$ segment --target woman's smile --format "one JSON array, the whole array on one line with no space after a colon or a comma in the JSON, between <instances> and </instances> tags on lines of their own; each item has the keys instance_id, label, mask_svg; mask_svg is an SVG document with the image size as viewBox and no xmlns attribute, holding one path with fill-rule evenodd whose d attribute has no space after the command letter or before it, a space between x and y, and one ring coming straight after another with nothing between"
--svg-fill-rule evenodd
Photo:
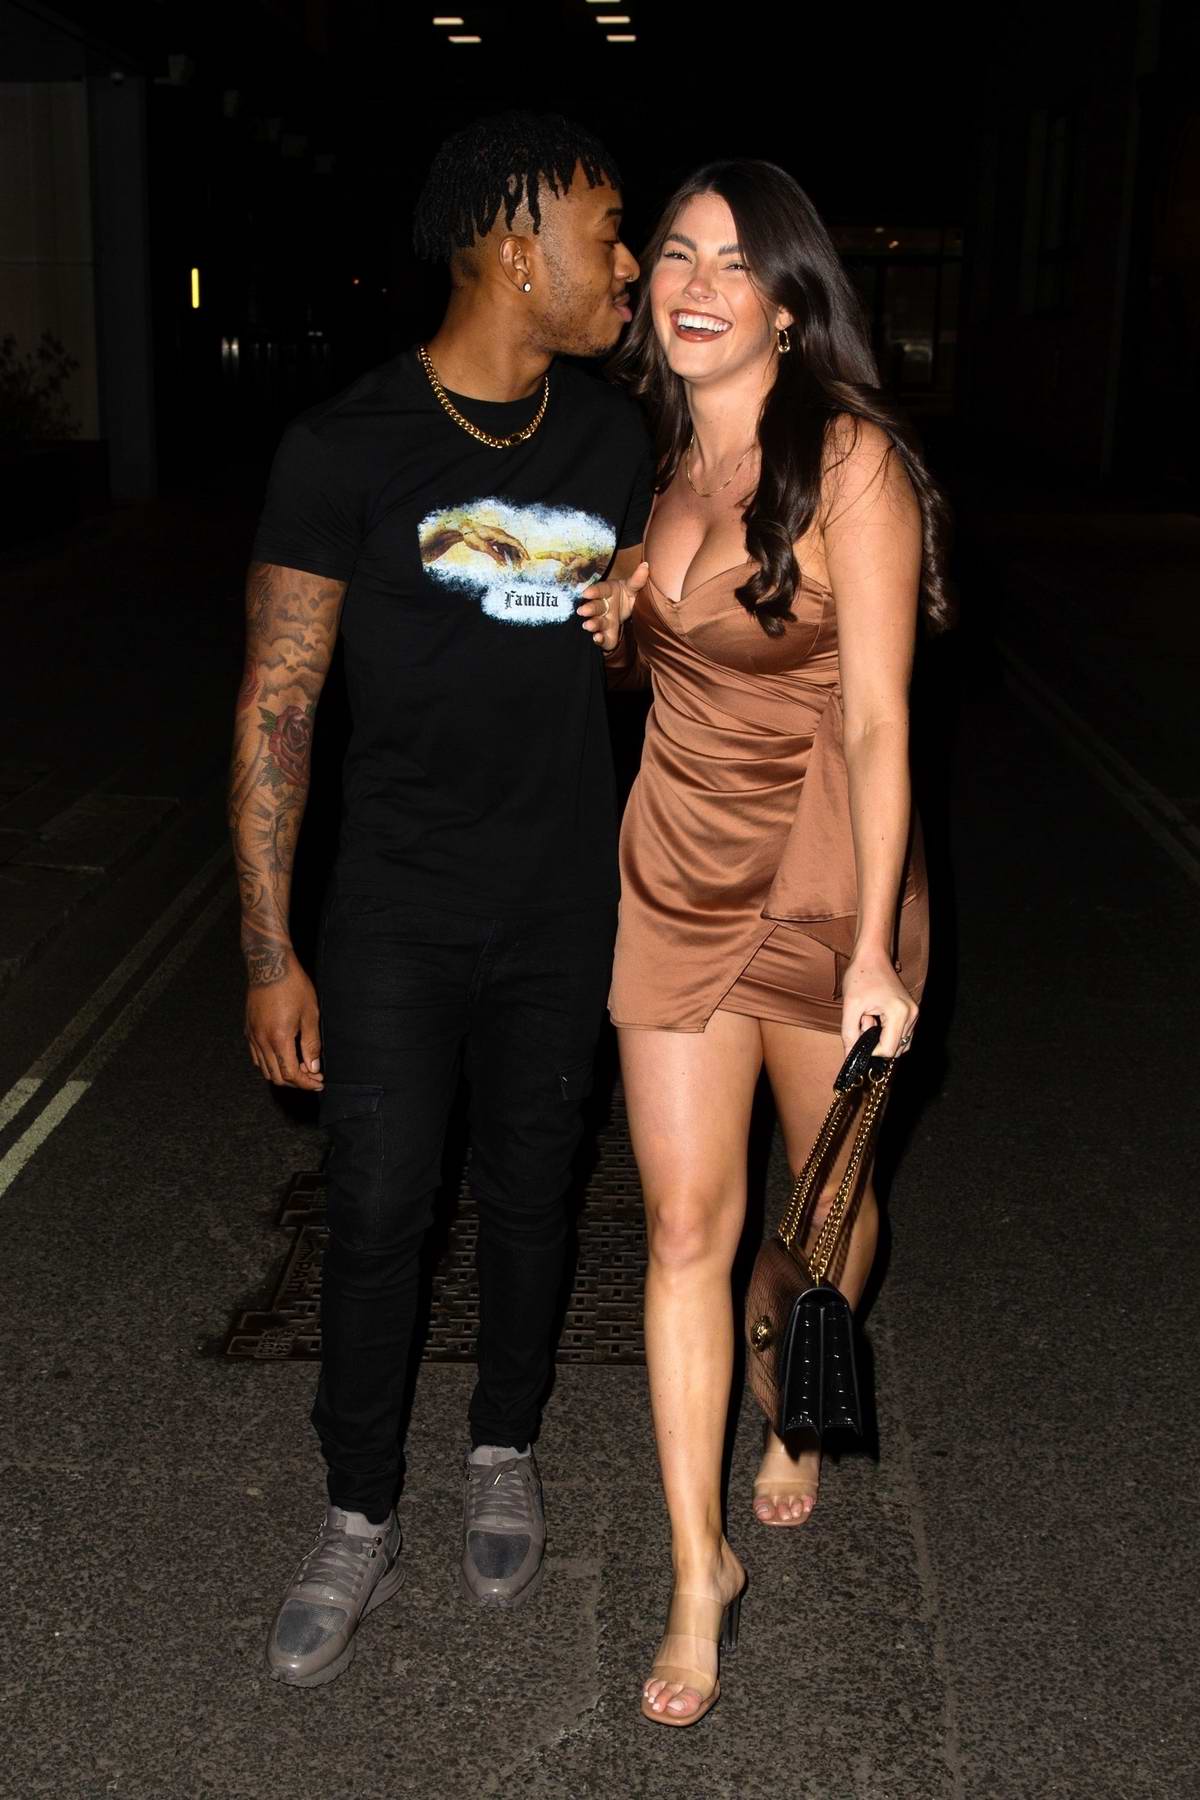
<instances>
[{"instance_id":1,"label":"woman's smile","mask_svg":"<svg viewBox=\"0 0 1200 1800\"><path fill-rule=\"evenodd\" d=\"M686 341L695 343L713 341L727 333L732 327L732 321L713 314L690 309L670 312L671 323L676 336Z\"/></svg>"}]
</instances>

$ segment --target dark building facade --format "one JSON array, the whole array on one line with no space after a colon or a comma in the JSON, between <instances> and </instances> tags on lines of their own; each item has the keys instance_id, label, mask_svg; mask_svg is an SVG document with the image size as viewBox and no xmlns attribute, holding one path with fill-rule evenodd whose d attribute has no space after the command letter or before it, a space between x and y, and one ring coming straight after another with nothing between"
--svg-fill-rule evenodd
<instances>
[{"instance_id":1,"label":"dark building facade","mask_svg":"<svg viewBox=\"0 0 1200 1800\"><path fill-rule=\"evenodd\" d=\"M29 354L49 331L76 361L63 392L81 441L105 446L113 495L143 497L232 453L262 457L284 418L430 328L442 299L441 277L414 262L406 235L409 209L435 143L464 119L511 102L570 110L616 144L628 177L630 242L638 245L669 188L705 157L767 155L796 173L830 224L869 309L884 380L966 452L1082 481L1143 479L1194 492L1196 459L1188 423L1200 359L1200 132L1195 91L1200 14L1183 0L1119 0L1106 7L1015 5L978 39L956 8L933 8L919 37L880 17L847 63L846 25L749 6L716 45L691 47L685 72L668 12L637 1L635 43L609 46L585 0L549 0L517 10L487 1L463 11L480 42L455 48L429 12L367 0L223 0L166 6L151 0L0 0L0 332Z\"/></svg>"},{"instance_id":2,"label":"dark building facade","mask_svg":"<svg viewBox=\"0 0 1200 1800\"><path fill-rule=\"evenodd\" d=\"M1200 116L1196 96L1200 24L1195 8L1169 0L1136 0L1132 4L1088 9L1017 9L1010 33L996 43L980 119L973 204L969 218L960 410L974 441L1027 467L1091 481L1113 479L1195 493L1196 455L1184 425L1196 402L1200 267Z\"/></svg>"}]
</instances>

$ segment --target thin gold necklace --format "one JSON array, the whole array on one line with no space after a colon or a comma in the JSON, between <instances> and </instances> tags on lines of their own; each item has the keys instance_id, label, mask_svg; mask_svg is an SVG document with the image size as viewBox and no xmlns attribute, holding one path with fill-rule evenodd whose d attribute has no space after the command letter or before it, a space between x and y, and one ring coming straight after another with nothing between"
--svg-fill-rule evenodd
<instances>
[{"instance_id":1,"label":"thin gold necklace","mask_svg":"<svg viewBox=\"0 0 1200 1800\"><path fill-rule=\"evenodd\" d=\"M491 448L500 449L508 448L529 440L537 431L547 411L550 388L548 371L545 376L542 399L537 412L527 425L514 433L501 437L488 434L465 418L454 406L447 395L425 346L419 344L417 351L420 362L439 402L451 419L462 429L479 442Z\"/></svg>"},{"instance_id":2,"label":"thin gold necklace","mask_svg":"<svg viewBox=\"0 0 1200 1800\"><path fill-rule=\"evenodd\" d=\"M729 478L713 490L702 490L697 487L692 477L690 463L695 441L693 433L684 459L685 473L689 485L694 493L701 497L710 497L723 491L733 482L740 468L755 446L752 442L738 460Z\"/></svg>"}]
</instances>

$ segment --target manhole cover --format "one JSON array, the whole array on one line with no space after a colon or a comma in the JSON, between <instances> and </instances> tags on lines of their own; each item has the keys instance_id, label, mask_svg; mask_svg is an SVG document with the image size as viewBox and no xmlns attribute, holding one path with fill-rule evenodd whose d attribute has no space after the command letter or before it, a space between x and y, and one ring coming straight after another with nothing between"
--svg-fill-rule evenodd
<instances>
[{"instance_id":1,"label":"manhole cover","mask_svg":"<svg viewBox=\"0 0 1200 1800\"><path fill-rule=\"evenodd\" d=\"M578 1251L573 1286L558 1347L560 1363L643 1363L642 1292L645 1261L645 1236L640 1188L629 1140L623 1098L619 1086L614 1092L608 1122L596 1140L596 1161L577 1220ZM269 1309L239 1313L223 1346L226 1356L263 1361L320 1358L319 1306L321 1262L327 1235L324 1219L324 1181L319 1172L304 1172L292 1178L283 1201L278 1223L294 1236ZM445 1248L434 1274L431 1321L423 1359L442 1362L473 1362L478 1322L475 1258L477 1213L464 1184Z\"/></svg>"}]
</instances>

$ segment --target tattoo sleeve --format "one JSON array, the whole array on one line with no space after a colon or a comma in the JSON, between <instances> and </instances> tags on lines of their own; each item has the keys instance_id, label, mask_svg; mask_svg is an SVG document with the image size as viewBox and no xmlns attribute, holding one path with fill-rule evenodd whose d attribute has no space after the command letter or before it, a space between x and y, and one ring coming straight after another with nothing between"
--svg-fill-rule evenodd
<instances>
[{"instance_id":1,"label":"tattoo sleeve","mask_svg":"<svg viewBox=\"0 0 1200 1800\"><path fill-rule=\"evenodd\" d=\"M290 964L289 904L294 855L308 793L313 722L336 638L345 584L273 564L255 563L250 568L247 582L245 671L237 702L229 796L229 820L240 892L243 952L251 985L268 985L285 977Z\"/></svg>"}]
</instances>

